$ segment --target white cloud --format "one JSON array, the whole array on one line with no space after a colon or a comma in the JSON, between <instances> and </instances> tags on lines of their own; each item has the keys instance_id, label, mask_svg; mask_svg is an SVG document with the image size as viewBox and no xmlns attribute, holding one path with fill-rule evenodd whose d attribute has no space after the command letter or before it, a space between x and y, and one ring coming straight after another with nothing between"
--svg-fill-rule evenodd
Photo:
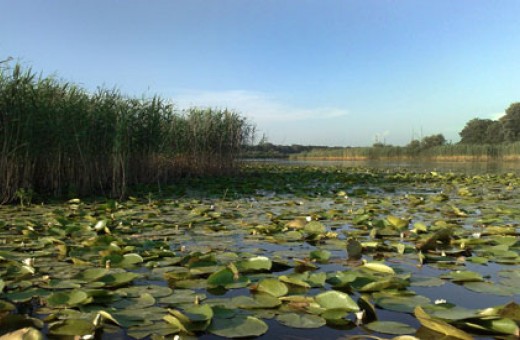
<instances>
[{"instance_id":1,"label":"white cloud","mask_svg":"<svg viewBox=\"0 0 520 340\"><path fill-rule=\"evenodd\" d=\"M494 120L498 120L499 119L505 115L505 112L497 112L499 113L494 113L489 115L490 119Z\"/></svg>"},{"instance_id":2,"label":"white cloud","mask_svg":"<svg viewBox=\"0 0 520 340\"><path fill-rule=\"evenodd\" d=\"M256 123L268 123L298 121L317 119L335 118L347 115L348 111L344 109L332 107L323 107L303 108L290 105L275 97L261 92L257 92L238 90L233 91L176 91L172 98L173 102L178 108L183 109L195 106L202 107L225 108L236 111L251 119Z\"/></svg>"}]
</instances>

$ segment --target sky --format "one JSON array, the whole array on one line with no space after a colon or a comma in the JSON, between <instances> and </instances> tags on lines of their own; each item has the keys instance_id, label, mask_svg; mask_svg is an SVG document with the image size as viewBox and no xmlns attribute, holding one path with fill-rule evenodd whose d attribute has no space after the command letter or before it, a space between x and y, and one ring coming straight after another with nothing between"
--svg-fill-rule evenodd
<instances>
[{"instance_id":1,"label":"sky","mask_svg":"<svg viewBox=\"0 0 520 340\"><path fill-rule=\"evenodd\" d=\"M236 110L256 125L258 139L264 135L271 143L340 146L367 146L377 142L400 146L427 135L442 133L448 141L456 143L466 122L473 118L498 118L512 102L520 101L520 0L197 0L0 0L0 61L9 57L36 71L78 84L91 92L98 87L118 88L125 94L137 97L159 95L172 101L179 110L194 106Z\"/></svg>"}]
</instances>

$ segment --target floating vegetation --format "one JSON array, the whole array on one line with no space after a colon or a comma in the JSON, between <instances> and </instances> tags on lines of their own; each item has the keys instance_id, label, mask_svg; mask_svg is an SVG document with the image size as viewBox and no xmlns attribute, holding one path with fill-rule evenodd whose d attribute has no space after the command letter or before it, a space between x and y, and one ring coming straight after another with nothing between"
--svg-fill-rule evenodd
<instances>
[{"instance_id":1,"label":"floating vegetation","mask_svg":"<svg viewBox=\"0 0 520 340\"><path fill-rule=\"evenodd\" d=\"M0 206L0 335L34 338L49 337L118 337L162 339L173 336L218 336L232 338L293 334L298 336L355 339L418 339L431 338L472 339L480 336L512 339L519 336L519 257L520 178L513 174L493 175L489 174L473 175L434 172L382 171L360 168L341 168L244 166L242 177L196 178L179 181L175 187L164 187L162 196L143 193L123 201L74 199L62 203Z\"/></svg>"}]
</instances>

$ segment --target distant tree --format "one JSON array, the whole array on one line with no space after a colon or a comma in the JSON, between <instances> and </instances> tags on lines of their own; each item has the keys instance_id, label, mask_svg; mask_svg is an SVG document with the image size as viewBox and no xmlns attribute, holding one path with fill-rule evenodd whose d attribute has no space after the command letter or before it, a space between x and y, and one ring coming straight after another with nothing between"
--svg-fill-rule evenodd
<instances>
[{"instance_id":1,"label":"distant tree","mask_svg":"<svg viewBox=\"0 0 520 340\"><path fill-rule=\"evenodd\" d=\"M485 142L484 140L485 143L494 144L502 143L504 140L504 129L503 124L499 121L492 121L492 122L488 127L486 131Z\"/></svg>"},{"instance_id":2,"label":"distant tree","mask_svg":"<svg viewBox=\"0 0 520 340\"><path fill-rule=\"evenodd\" d=\"M424 137L421 141L421 148L426 149L431 148L436 146L440 146L446 144L446 140L444 136L441 134L437 134L433 135Z\"/></svg>"},{"instance_id":3,"label":"distant tree","mask_svg":"<svg viewBox=\"0 0 520 340\"><path fill-rule=\"evenodd\" d=\"M483 119L475 118L470 120L459 134L461 137L460 143L467 144L481 144L486 143L488 135L488 129L494 130L496 127L491 128L494 122L490 119ZM501 125L499 121L498 123L500 128L501 130Z\"/></svg>"},{"instance_id":4,"label":"distant tree","mask_svg":"<svg viewBox=\"0 0 520 340\"><path fill-rule=\"evenodd\" d=\"M501 124L502 123L504 135L504 140L508 142L520 141L520 102L517 102L510 105L505 114L500 120Z\"/></svg>"},{"instance_id":5,"label":"distant tree","mask_svg":"<svg viewBox=\"0 0 520 340\"><path fill-rule=\"evenodd\" d=\"M421 149L421 142L418 140L415 139L410 142L410 143L406 145L406 147L412 155L413 153L414 155L419 153Z\"/></svg>"}]
</instances>

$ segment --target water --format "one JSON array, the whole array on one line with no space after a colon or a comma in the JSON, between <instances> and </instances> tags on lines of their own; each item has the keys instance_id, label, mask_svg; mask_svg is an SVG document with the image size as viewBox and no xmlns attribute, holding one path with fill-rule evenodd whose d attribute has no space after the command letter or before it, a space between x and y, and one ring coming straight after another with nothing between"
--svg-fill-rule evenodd
<instances>
[{"instance_id":1,"label":"water","mask_svg":"<svg viewBox=\"0 0 520 340\"><path fill-rule=\"evenodd\" d=\"M431 171L463 173L470 174L498 174L511 173L520 174L520 162L434 162L430 161L426 162L418 161L390 161L372 160L360 161L328 160L300 160L278 159L254 159L243 161L245 162L285 165L329 166L350 167L363 167L381 169L390 169L394 170L399 169L408 170L418 172L427 172Z\"/></svg>"}]
</instances>

